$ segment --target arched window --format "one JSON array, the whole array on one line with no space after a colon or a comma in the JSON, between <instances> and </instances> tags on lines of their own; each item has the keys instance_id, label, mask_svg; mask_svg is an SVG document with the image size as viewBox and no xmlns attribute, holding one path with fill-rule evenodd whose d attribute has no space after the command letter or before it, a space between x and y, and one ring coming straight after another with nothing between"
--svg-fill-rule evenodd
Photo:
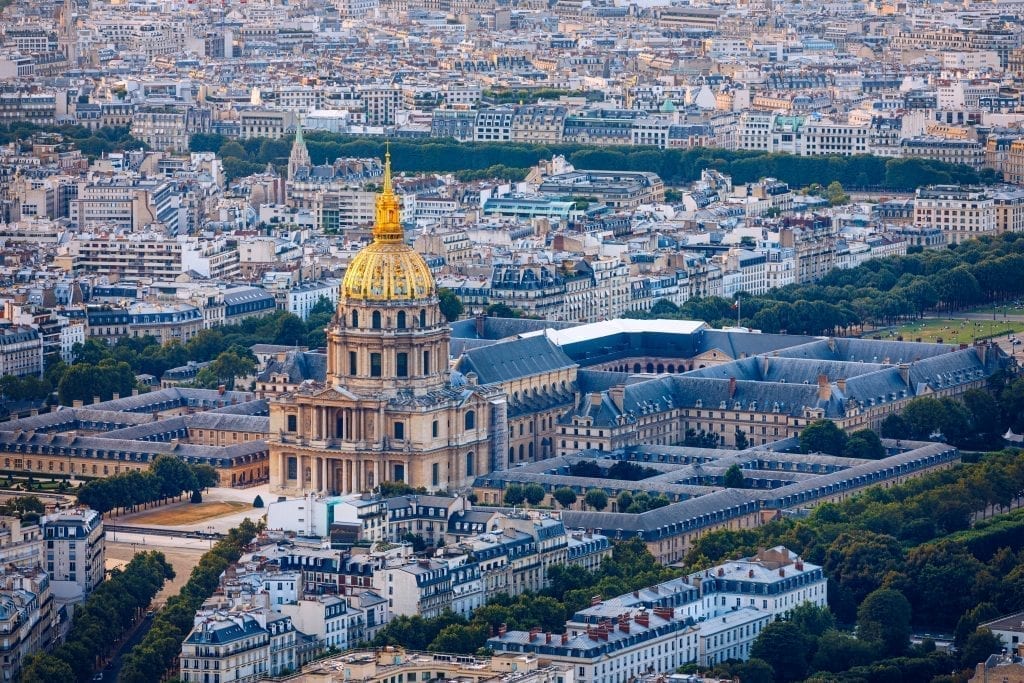
<instances>
[{"instance_id":1,"label":"arched window","mask_svg":"<svg viewBox=\"0 0 1024 683\"><path fill-rule=\"evenodd\" d=\"M406 313L403 311L398 311L396 319L396 327L399 329L406 329Z\"/></svg>"},{"instance_id":2,"label":"arched window","mask_svg":"<svg viewBox=\"0 0 1024 683\"><path fill-rule=\"evenodd\" d=\"M398 377L408 377L408 354L405 352L400 352L396 354L396 373Z\"/></svg>"},{"instance_id":3,"label":"arched window","mask_svg":"<svg viewBox=\"0 0 1024 683\"><path fill-rule=\"evenodd\" d=\"M472 451L466 454L466 476L473 476L475 473L475 455Z\"/></svg>"},{"instance_id":4,"label":"arched window","mask_svg":"<svg viewBox=\"0 0 1024 683\"><path fill-rule=\"evenodd\" d=\"M426 327L427 323L426 314L426 309L421 309L419 316L419 323L420 327Z\"/></svg>"},{"instance_id":5,"label":"arched window","mask_svg":"<svg viewBox=\"0 0 1024 683\"><path fill-rule=\"evenodd\" d=\"M524 460L524 456L525 452L524 445L520 444L518 449L519 455L519 459L520 461Z\"/></svg>"},{"instance_id":6,"label":"arched window","mask_svg":"<svg viewBox=\"0 0 1024 683\"><path fill-rule=\"evenodd\" d=\"M531 462L534 458L534 445L532 442L528 444L528 457Z\"/></svg>"},{"instance_id":7,"label":"arched window","mask_svg":"<svg viewBox=\"0 0 1024 683\"><path fill-rule=\"evenodd\" d=\"M357 310L353 310L351 315L352 327L358 327L359 323L359 318Z\"/></svg>"},{"instance_id":8,"label":"arched window","mask_svg":"<svg viewBox=\"0 0 1024 683\"><path fill-rule=\"evenodd\" d=\"M372 316L372 329L381 329L381 315L380 311L373 311Z\"/></svg>"},{"instance_id":9,"label":"arched window","mask_svg":"<svg viewBox=\"0 0 1024 683\"><path fill-rule=\"evenodd\" d=\"M475 411L471 410L465 413L464 421L465 429L468 430L475 429Z\"/></svg>"},{"instance_id":10,"label":"arched window","mask_svg":"<svg viewBox=\"0 0 1024 683\"><path fill-rule=\"evenodd\" d=\"M514 447L510 447L509 450L509 455L508 460L510 465L514 461L515 455L515 451Z\"/></svg>"}]
</instances>

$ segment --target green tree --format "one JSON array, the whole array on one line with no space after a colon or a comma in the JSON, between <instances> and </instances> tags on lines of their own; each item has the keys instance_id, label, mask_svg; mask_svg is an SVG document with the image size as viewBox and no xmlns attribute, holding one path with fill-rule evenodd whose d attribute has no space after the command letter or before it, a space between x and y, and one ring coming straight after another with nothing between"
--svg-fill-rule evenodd
<instances>
[{"instance_id":1,"label":"green tree","mask_svg":"<svg viewBox=\"0 0 1024 683\"><path fill-rule=\"evenodd\" d=\"M798 628L808 637L817 638L836 627L835 620L828 607L820 606L809 602L805 602L793 608L786 619Z\"/></svg>"},{"instance_id":2,"label":"green tree","mask_svg":"<svg viewBox=\"0 0 1024 683\"><path fill-rule=\"evenodd\" d=\"M773 683L774 679L774 671L771 665L767 662L758 658L751 658L744 662L737 663L734 668L735 675L744 683Z\"/></svg>"},{"instance_id":3,"label":"green tree","mask_svg":"<svg viewBox=\"0 0 1024 683\"><path fill-rule=\"evenodd\" d=\"M236 348L232 348L220 353L207 367L200 371L197 377L197 383L208 388L214 388L222 383L230 390L234 390L236 378L250 376L256 371L256 360L251 353Z\"/></svg>"},{"instance_id":4,"label":"green tree","mask_svg":"<svg viewBox=\"0 0 1024 683\"><path fill-rule=\"evenodd\" d=\"M219 475L217 470L213 466L202 464L190 465L198 488L203 490L218 486L219 482Z\"/></svg>"},{"instance_id":5,"label":"green tree","mask_svg":"<svg viewBox=\"0 0 1024 683\"><path fill-rule=\"evenodd\" d=\"M869 594L860 605L857 612L857 636L863 641L876 644L882 654L886 656L898 656L905 652L910 642L912 613L910 603L902 593L894 589L881 588Z\"/></svg>"},{"instance_id":6,"label":"green tree","mask_svg":"<svg viewBox=\"0 0 1024 683\"><path fill-rule=\"evenodd\" d=\"M56 657L45 652L37 652L27 657L19 679L25 683L65 683L76 680L75 673L67 663Z\"/></svg>"},{"instance_id":7,"label":"green tree","mask_svg":"<svg viewBox=\"0 0 1024 683\"><path fill-rule=\"evenodd\" d=\"M570 487L560 487L553 492L554 499L564 508L569 508L577 501L577 495Z\"/></svg>"},{"instance_id":8,"label":"green tree","mask_svg":"<svg viewBox=\"0 0 1024 683\"><path fill-rule=\"evenodd\" d=\"M842 185L837 181L832 181L825 190L824 196L830 203L832 206L836 206L848 203L850 199L849 195L844 190Z\"/></svg>"},{"instance_id":9,"label":"green tree","mask_svg":"<svg viewBox=\"0 0 1024 683\"><path fill-rule=\"evenodd\" d=\"M872 429L863 429L854 432L849 435L843 450L843 455L847 457L868 459L875 460L886 457L887 453L877 434Z\"/></svg>"},{"instance_id":10,"label":"green tree","mask_svg":"<svg viewBox=\"0 0 1024 683\"><path fill-rule=\"evenodd\" d=\"M830 420L820 419L811 423L802 430L799 437L801 451L805 453L811 453L815 452L836 455L842 455L847 439L846 434Z\"/></svg>"},{"instance_id":11,"label":"green tree","mask_svg":"<svg viewBox=\"0 0 1024 683\"><path fill-rule=\"evenodd\" d=\"M775 683L787 683L803 679L807 670L807 660L810 652L808 640L804 633L794 624L783 621L777 621L767 625L756 638L750 649L750 657L765 661L773 670Z\"/></svg>"},{"instance_id":12,"label":"green tree","mask_svg":"<svg viewBox=\"0 0 1024 683\"><path fill-rule=\"evenodd\" d=\"M524 488L518 484L508 484L505 488L503 498L504 502L508 505L515 506L521 505L526 499Z\"/></svg>"},{"instance_id":13,"label":"green tree","mask_svg":"<svg viewBox=\"0 0 1024 683\"><path fill-rule=\"evenodd\" d=\"M264 502L261 496L257 495L253 502L253 507L259 509L264 508Z\"/></svg>"},{"instance_id":14,"label":"green tree","mask_svg":"<svg viewBox=\"0 0 1024 683\"><path fill-rule=\"evenodd\" d=\"M586 494L584 501L586 505L591 507L598 511L602 511L607 507L608 501L608 497L604 490L600 489L589 489Z\"/></svg>"},{"instance_id":15,"label":"green tree","mask_svg":"<svg viewBox=\"0 0 1024 683\"><path fill-rule=\"evenodd\" d=\"M891 413L882 420L880 427L882 437L894 439L905 439L910 438L910 427L902 416L895 413Z\"/></svg>"},{"instance_id":16,"label":"green tree","mask_svg":"<svg viewBox=\"0 0 1024 683\"><path fill-rule=\"evenodd\" d=\"M740 489L745 488L745 479L742 471L738 464L732 464L726 471L723 478L723 485L728 488L733 488Z\"/></svg>"},{"instance_id":17,"label":"green tree","mask_svg":"<svg viewBox=\"0 0 1024 683\"><path fill-rule=\"evenodd\" d=\"M497 303L487 306L486 313L488 316L502 318L517 318L521 316L521 313L503 303Z\"/></svg>"},{"instance_id":18,"label":"green tree","mask_svg":"<svg viewBox=\"0 0 1024 683\"><path fill-rule=\"evenodd\" d=\"M443 287L438 289L438 293L440 309L442 314L448 322L453 322L459 319L464 311L464 307L461 301L452 290Z\"/></svg>"},{"instance_id":19,"label":"green tree","mask_svg":"<svg viewBox=\"0 0 1024 683\"><path fill-rule=\"evenodd\" d=\"M544 499L546 495L544 488L540 485L535 483L531 483L523 487L523 493L526 500L529 504L535 506L541 503Z\"/></svg>"},{"instance_id":20,"label":"green tree","mask_svg":"<svg viewBox=\"0 0 1024 683\"><path fill-rule=\"evenodd\" d=\"M968 637L960 653L960 663L963 668L974 668L978 663L986 660L990 655L1000 653L1004 647L1000 638L987 628L982 628L977 630Z\"/></svg>"},{"instance_id":21,"label":"green tree","mask_svg":"<svg viewBox=\"0 0 1024 683\"><path fill-rule=\"evenodd\" d=\"M871 663L876 657L875 646L871 643L851 636L835 630L831 630L824 633L818 641L817 648L811 663L811 670L818 672L842 672L857 666L861 666Z\"/></svg>"},{"instance_id":22,"label":"green tree","mask_svg":"<svg viewBox=\"0 0 1024 683\"><path fill-rule=\"evenodd\" d=\"M201 503L203 501L201 492L197 488L197 490L192 491L190 498L190 503L195 504Z\"/></svg>"},{"instance_id":23,"label":"green tree","mask_svg":"<svg viewBox=\"0 0 1024 683\"><path fill-rule=\"evenodd\" d=\"M745 431L737 427L735 431L735 446L737 450L746 450L749 446L749 440Z\"/></svg>"}]
</instances>

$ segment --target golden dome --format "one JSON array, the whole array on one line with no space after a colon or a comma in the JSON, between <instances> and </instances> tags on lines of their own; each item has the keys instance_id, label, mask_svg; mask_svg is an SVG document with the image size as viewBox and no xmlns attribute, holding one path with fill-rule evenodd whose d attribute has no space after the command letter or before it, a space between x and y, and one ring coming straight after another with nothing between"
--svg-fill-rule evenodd
<instances>
[{"instance_id":1,"label":"golden dome","mask_svg":"<svg viewBox=\"0 0 1024 683\"><path fill-rule=\"evenodd\" d=\"M404 242L404 236L400 220L400 203L392 188L390 158L390 151L386 152L382 192L376 200L373 242L358 252L351 260L341 286L342 299L354 300L385 301L419 300L436 296L436 288L433 276L422 256Z\"/></svg>"}]
</instances>

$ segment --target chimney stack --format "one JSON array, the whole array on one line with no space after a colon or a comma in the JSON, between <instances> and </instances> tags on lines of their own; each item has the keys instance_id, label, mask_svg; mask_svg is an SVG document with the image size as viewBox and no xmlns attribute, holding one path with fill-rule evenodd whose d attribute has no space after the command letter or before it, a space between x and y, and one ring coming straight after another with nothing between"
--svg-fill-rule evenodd
<instances>
[{"instance_id":1,"label":"chimney stack","mask_svg":"<svg viewBox=\"0 0 1024 683\"><path fill-rule=\"evenodd\" d=\"M498 637L499 639L505 636L507 632L507 626L505 623L501 623L498 629Z\"/></svg>"},{"instance_id":2,"label":"chimney stack","mask_svg":"<svg viewBox=\"0 0 1024 683\"><path fill-rule=\"evenodd\" d=\"M782 567L780 567L778 571L779 571L779 576L781 577L785 577L785 569Z\"/></svg>"},{"instance_id":3,"label":"chimney stack","mask_svg":"<svg viewBox=\"0 0 1024 683\"><path fill-rule=\"evenodd\" d=\"M723 567L719 567L717 571L717 576L720 577L724 577L725 571Z\"/></svg>"},{"instance_id":4,"label":"chimney stack","mask_svg":"<svg viewBox=\"0 0 1024 683\"><path fill-rule=\"evenodd\" d=\"M729 379L729 385L728 394L731 399L735 396L737 382L735 377L731 376Z\"/></svg>"},{"instance_id":5,"label":"chimney stack","mask_svg":"<svg viewBox=\"0 0 1024 683\"><path fill-rule=\"evenodd\" d=\"M829 383L827 375L823 374L819 374L818 379L818 394L819 400L828 401L831 397L831 387Z\"/></svg>"},{"instance_id":6,"label":"chimney stack","mask_svg":"<svg viewBox=\"0 0 1024 683\"><path fill-rule=\"evenodd\" d=\"M624 412L624 397L625 385L618 385L610 388L608 391L609 396L619 412Z\"/></svg>"},{"instance_id":7,"label":"chimney stack","mask_svg":"<svg viewBox=\"0 0 1024 683\"><path fill-rule=\"evenodd\" d=\"M899 363L898 370L903 383L909 387L910 383L909 377L909 373L910 365L907 363Z\"/></svg>"}]
</instances>

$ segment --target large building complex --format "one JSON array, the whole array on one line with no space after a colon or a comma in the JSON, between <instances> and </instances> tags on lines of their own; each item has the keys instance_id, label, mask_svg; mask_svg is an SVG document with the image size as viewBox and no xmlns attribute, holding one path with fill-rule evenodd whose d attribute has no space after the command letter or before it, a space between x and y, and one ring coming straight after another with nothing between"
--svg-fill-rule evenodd
<instances>
[{"instance_id":1,"label":"large building complex","mask_svg":"<svg viewBox=\"0 0 1024 683\"><path fill-rule=\"evenodd\" d=\"M308 490L350 492L370 490L383 481L398 481L435 490L464 486L478 474L492 470L497 457L504 454L505 396L495 389L468 382L453 382L448 368L450 330L440 311L434 278L423 258L405 243L400 218L400 203L391 186L390 155L385 162L382 191L377 200L372 243L352 258L341 286L335 317L328 330L326 376L319 382L304 382L297 390L271 400L270 437L271 485L275 490L294 493Z\"/></svg>"}]
</instances>

